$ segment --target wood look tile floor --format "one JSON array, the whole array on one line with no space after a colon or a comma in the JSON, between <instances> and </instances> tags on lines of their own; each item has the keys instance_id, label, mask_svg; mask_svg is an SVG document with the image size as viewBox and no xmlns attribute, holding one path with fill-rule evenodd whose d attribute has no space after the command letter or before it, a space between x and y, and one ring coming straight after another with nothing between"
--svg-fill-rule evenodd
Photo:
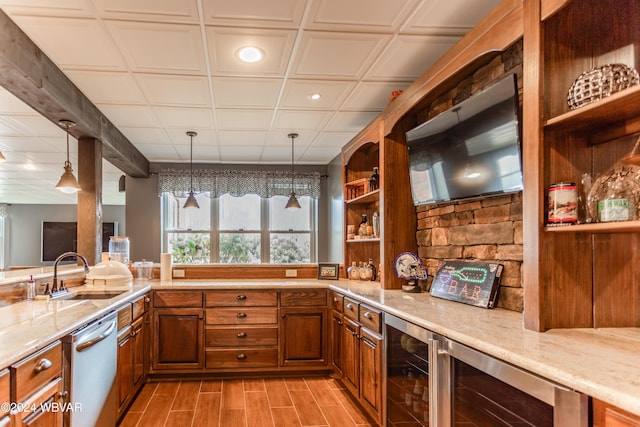
<instances>
[{"instance_id":1,"label":"wood look tile floor","mask_svg":"<svg viewBox=\"0 0 640 427\"><path fill-rule=\"evenodd\" d=\"M146 383L121 422L120 427L146 427L150 426L169 427L202 427L206 426L227 427L272 427L319 426L342 427L375 426L351 399L341 384L333 379L320 377L299 378L248 379L185 381Z\"/></svg>"}]
</instances>

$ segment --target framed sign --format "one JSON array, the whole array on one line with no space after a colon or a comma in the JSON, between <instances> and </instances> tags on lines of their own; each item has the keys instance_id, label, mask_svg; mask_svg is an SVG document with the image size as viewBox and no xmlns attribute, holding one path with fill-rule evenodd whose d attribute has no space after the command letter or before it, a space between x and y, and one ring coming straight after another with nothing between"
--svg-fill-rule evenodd
<instances>
[{"instance_id":1,"label":"framed sign","mask_svg":"<svg viewBox=\"0 0 640 427\"><path fill-rule=\"evenodd\" d=\"M339 264L319 263L318 266L318 279L337 280L339 275Z\"/></svg>"},{"instance_id":2,"label":"framed sign","mask_svg":"<svg viewBox=\"0 0 640 427\"><path fill-rule=\"evenodd\" d=\"M442 261L434 278L430 291L431 295L437 297L485 308L493 308L497 301L500 279L503 269L502 264L481 262L447 261Z\"/></svg>"}]
</instances>

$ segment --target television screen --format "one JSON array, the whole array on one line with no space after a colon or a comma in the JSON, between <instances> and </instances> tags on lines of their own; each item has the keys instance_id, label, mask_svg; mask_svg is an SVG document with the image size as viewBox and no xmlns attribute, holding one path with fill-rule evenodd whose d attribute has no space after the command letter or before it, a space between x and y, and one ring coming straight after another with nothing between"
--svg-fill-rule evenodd
<instances>
[{"instance_id":1,"label":"television screen","mask_svg":"<svg viewBox=\"0 0 640 427\"><path fill-rule=\"evenodd\" d=\"M41 261L54 261L62 253L70 251L77 252L77 222L63 222L43 221L41 235L42 239L41 250ZM108 252L109 237L117 235L118 229L117 222L104 222L102 225L103 229L102 236L102 252Z\"/></svg>"},{"instance_id":2,"label":"television screen","mask_svg":"<svg viewBox=\"0 0 640 427\"><path fill-rule=\"evenodd\" d=\"M520 147L520 129L518 117L518 103L516 77L512 75L498 82L421 125L407 132L407 142L409 154L411 189L415 206L519 191L523 189Z\"/></svg>"}]
</instances>

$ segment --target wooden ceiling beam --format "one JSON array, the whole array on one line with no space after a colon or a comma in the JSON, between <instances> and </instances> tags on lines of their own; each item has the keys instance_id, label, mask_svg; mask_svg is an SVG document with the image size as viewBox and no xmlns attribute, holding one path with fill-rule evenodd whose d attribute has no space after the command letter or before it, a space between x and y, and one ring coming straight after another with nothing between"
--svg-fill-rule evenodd
<instances>
[{"instance_id":1,"label":"wooden ceiling beam","mask_svg":"<svg viewBox=\"0 0 640 427\"><path fill-rule=\"evenodd\" d=\"M94 138L103 144L103 157L128 175L139 178L149 176L149 162L144 156L98 109L12 20L0 9L0 84L6 89L42 115L59 126L60 120L71 120L77 124L69 132L76 138Z\"/></svg>"}]
</instances>

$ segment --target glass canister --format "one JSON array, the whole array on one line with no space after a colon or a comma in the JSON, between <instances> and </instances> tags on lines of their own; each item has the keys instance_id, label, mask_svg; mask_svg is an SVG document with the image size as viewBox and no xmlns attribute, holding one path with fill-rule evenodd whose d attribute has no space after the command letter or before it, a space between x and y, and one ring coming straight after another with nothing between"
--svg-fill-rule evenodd
<instances>
[{"instance_id":1,"label":"glass canister","mask_svg":"<svg viewBox=\"0 0 640 427\"><path fill-rule=\"evenodd\" d=\"M137 279L149 280L153 279L153 262L147 261L144 258L142 261L133 263L135 274Z\"/></svg>"},{"instance_id":2,"label":"glass canister","mask_svg":"<svg viewBox=\"0 0 640 427\"><path fill-rule=\"evenodd\" d=\"M109 242L109 256L110 260L120 262L128 266L130 259L130 245L129 238L125 236L111 236Z\"/></svg>"}]
</instances>

